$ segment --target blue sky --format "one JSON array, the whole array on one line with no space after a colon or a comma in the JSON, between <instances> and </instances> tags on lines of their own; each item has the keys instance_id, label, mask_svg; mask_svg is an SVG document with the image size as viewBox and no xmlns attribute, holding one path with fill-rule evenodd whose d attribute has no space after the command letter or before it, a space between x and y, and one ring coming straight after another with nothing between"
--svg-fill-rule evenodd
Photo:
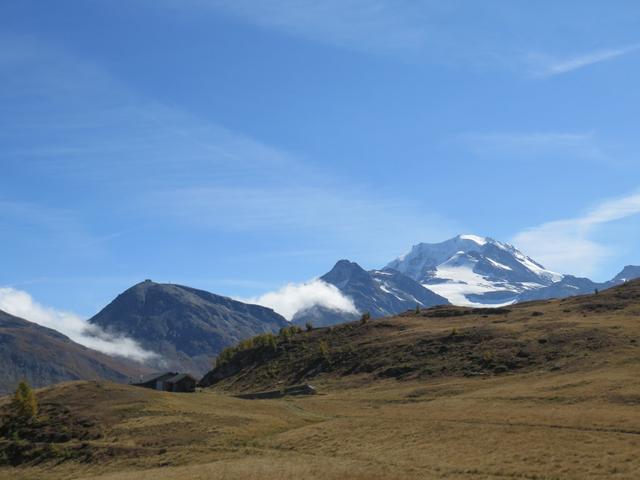
<instances>
[{"instance_id":1,"label":"blue sky","mask_svg":"<svg viewBox=\"0 0 640 480\"><path fill-rule=\"evenodd\" d=\"M232 0L0 1L0 285L26 291L43 304L89 316L127 287L143 279L181 283L232 296L250 297L323 274L340 258L349 258L368 268L380 267L419 241L440 241L464 231L509 241L549 268L605 280L627 264L640 264L640 172L638 123L640 100L640 4L633 1L523 1L281 0L265 1Z\"/></svg>"}]
</instances>

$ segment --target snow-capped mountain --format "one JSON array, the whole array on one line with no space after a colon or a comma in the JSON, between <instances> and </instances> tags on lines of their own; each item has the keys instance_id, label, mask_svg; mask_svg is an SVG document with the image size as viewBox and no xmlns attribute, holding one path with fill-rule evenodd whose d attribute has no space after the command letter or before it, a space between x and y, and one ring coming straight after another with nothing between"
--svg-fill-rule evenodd
<instances>
[{"instance_id":1,"label":"snow-capped mountain","mask_svg":"<svg viewBox=\"0 0 640 480\"><path fill-rule=\"evenodd\" d=\"M514 303L522 292L541 289L561 280L563 275L550 271L509 244L497 241L491 238L472 235L460 235L447 241L433 244L421 243L414 246L409 253L401 256L387 265L386 269L398 271L408 276L430 290L446 298L453 304L471 306L494 306Z\"/></svg>"},{"instance_id":2,"label":"snow-capped mountain","mask_svg":"<svg viewBox=\"0 0 640 480\"><path fill-rule=\"evenodd\" d=\"M421 243L414 246L408 253L397 258L382 269L366 271L356 263L345 260L338 261L332 270L319 279L336 287L353 301L358 313L345 313L317 305L297 313L292 322L303 325L307 320L317 326L331 325L357 319L361 313L368 312L375 318L401 313L418 305L425 307L449 303L460 306L487 307L503 306L519 302L572 296L593 293L640 277L640 266L627 266L609 282L597 283L589 279L560 274L549 270L511 245L491 238L474 235L459 235L444 242L431 244Z\"/></svg>"},{"instance_id":3,"label":"snow-capped mountain","mask_svg":"<svg viewBox=\"0 0 640 480\"><path fill-rule=\"evenodd\" d=\"M428 307L450 303L447 299L422 286L411 278L395 270L378 270L366 271L356 263L340 259L330 271L319 279L335 286L345 295L351 298L359 313L368 312L374 318L393 315L419 306ZM358 318L359 314L340 312L319 306L315 306L297 313L293 319L294 323L304 325L307 321L316 326L320 326L340 323Z\"/></svg>"},{"instance_id":4,"label":"snow-capped mountain","mask_svg":"<svg viewBox=\"0 0 640 480\"><path fill-rule=\"evenodd\" d=\"M345 260L339 260L331 271L319 278L325 282L335 286L352 299L359 312L368 312L374 317L379 317L392 315L405 310L414 308L418 305L426 307L448 303L446 299L423 287L409 277L397 271L376 270L366 271L356 263Z\"/></svg>"}]
</instances>

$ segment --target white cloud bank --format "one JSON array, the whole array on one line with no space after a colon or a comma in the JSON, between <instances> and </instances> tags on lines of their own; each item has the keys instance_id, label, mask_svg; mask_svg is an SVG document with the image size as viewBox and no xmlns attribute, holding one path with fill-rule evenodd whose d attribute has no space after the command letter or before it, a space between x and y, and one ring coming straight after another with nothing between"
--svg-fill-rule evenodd
<instances>
[{"instance_id":1,"label":"white cloud bank","mask_svg":"<svg viewBox=\"0 0 640 480\"><path fill-rule=\"evenodd\" d=\"M0 309L10 314L58 331L77 343L109 355L129 358L141 362L154 358L157 354L145 350L133 340L127 337L108 334L98 327L90 324L73 313L61 311L46 307L39 304L26 292L3 286L0 290Z\"/></svg>"},{"instance_id":2,"label":"white cloud bank","mask_svg":"<svg viewBox=\"0 0 640 480\"><path fill-rule=\"evenodd\" d=\"M313 280L313 281L301 284L295 284L291 283L274 292L270 292L258 297L244 300L243 301L260 305L271 308L283 316L288 320L291 320L297 312L316 306L320 306L339 311L349 313L358 313L352 299L346 296L336 287L320 280Z\"/></svg>"},{"instance_id":3,"label":"white cloud bank","mask_svg":"<svg viewBox=\"0 0 640 480\"><path fill-rule=\"evenodd\" d=\"M598 228L610 222L623 219L640 214L640 193L635 193L624 197L606 201L593 208L584 215L576 218L549 222L523 231L517 234L511 241L517 247L545 265L557 271L582 275L590 275L603 260L610 256L612 252L605 246L591 239Z\"/></svg>"}]
</instances>

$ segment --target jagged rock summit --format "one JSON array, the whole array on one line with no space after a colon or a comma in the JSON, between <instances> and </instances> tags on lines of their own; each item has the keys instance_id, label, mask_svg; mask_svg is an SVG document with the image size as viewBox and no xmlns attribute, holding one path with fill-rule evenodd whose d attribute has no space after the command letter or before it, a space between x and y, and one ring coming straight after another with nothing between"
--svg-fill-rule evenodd
<instances>
[{"instance_id":1,"label":"jagged rock summit","mask_svg":"<svg viewBox=\"0 0 640 480\"><path fill-rule=\"evenodd\" d=\"M340 312L317 306L298 312L293 320L296 324L312 323L316 326L330 325L356 319L362 313L368 312L373 318L393 315L417 307L429 307L437 305L448 304L447 299L434 293L400 272L393 270L376 270L366 271L357 263L346 260L341 260L327 273L319 279L336 287L346 296L352 300L358 312Z\"/></svg>"}]
</instances>

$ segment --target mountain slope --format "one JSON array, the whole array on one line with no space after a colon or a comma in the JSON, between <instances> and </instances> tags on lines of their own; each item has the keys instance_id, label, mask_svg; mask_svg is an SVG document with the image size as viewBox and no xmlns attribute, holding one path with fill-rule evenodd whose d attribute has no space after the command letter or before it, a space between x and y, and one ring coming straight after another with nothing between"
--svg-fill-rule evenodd
<instances>
[{"instance_id":1,"label":"mountain slope","mask_svg":"<svg viewBox=\"0 0 640 480\"><path fill-rule=\"evenodd\" d=\"M435 244L421 243L414 246L410 252L395 259L381 270L364 271L358 264L345 260L338 261L332 270L319 279L334 286L354 302L357 312L342 312L319 305L297 312L292 321L300 326L309 322L316 326L326 326L355 320L361 313L370 312L374 318L401 313L418 305L425 307L448 303L459 306L482 307L499 307L521 302L588 294L598 290L603 290L636 278L640 278L640 267L628 265L609 282L597 283L585 278L559 274L547 269L509 244L485 237L474 235L459 235L451 239Z\"/></svg>"},{"instance_id":2,"label":"mountain slope","mask_svg":"<svg viewBox=\"0 0 640 480\"><path fill-rule=\"evenodd\" d=\"M587 278L582 278L569 275L565 275L562 280L540 289L526 291L519 295L517 299L518 302L556 298L562 298L579 295L584 295L608 289L626 282L640 278L640 267L628 265L622 271L609 281L600 283L594 282Z\"/></svg>"},{"instance_id":3,"label":"mountain slope","mask_svg":"<svg viewBox=\"0 0 640 480\"><path fill-rule=\"evenodd\" d=\"M107 480L176 479L238 480L264 478L288 480L485 479L596 479L637 480L640 469L637 441L640 430L640 417L637 413L640 397L640 321L640 283L635 282L590 296L482 310L447 306L380 320L278 336L275 344L241 351L215 379L215 385L194 395L174 394L107 382L75 382L36 391L42 414L38 422L22 429L18 438L0 428L0 477L14 480L88 478ZM278 389L299 381L311 381L319 395L291 396L283 399L249 400L228 394ZM9 398L0 398L0 427Z\"/></svg>"},{"instance_id":4,"label":"mountain slope","mask_svg":"<svg viewBox=\"0 0 640 480\"><path fill-rule=\"evenodd\" d=\"M447 299L435 294L405 275L393 270L371 271L366 271L356 263L345 260L339 260L330 272L320 277L321 280L338 288L343 294L352 299L355 306L359 313L368 312L374 318L392 315L420 306L425 307L444 304L448 304ZM302 324L309 321L316 326L325 326L348 321L358 318L359 314L340 312L317 306L297 313L292 322Z\"/></svg>"},{"instance_id":5,"label":"mountain slope","mask_svg":"<svg viewBox=\"0 0 640 480\"><path fill-rule=\"evenodd\" d=\"M623 268L623 270L619 273L611 280L608 283L616 285L630 281L640 278L640 266L628 265Z\"/></svg>"},{"instance_id":6,"label":"mountain slope","mask_svg":"<svg viewBox=\"0 0 640 480\"><path fill-rule=\"evenodd\" d=\"M203 386L218 385L224 389L241 390L258 390L307 381L334 380L357 375L360 382L389 378L425 380L450 376L481 376L539 370L573 370L579 368L593 369L596 361L607 362L616 355L629 355L625 362L638 360L638 349L635 339L639 331L637 315L640 304L640 281L633 281L600 293L567 299L519 304L504 308L477 308L442 306L423 310L419 313L409 311L399 316L366 322L354 322L330 328L298 333L289 338L279 337L275 345L260 345L237 350L233 356L206 375L201 382Z\"/></svg>"},{"instance_id":7,"label":"mountain slope","mask_svg":"<svg viewBox=\"0 0 640 480\"><path fill-rule=\"evenodd\" d=\"M160 354L161 360L155 366L159 368L172 369L200 374L210 368L211 361L222 349L243 339L262 333L275 331L289 324L286 320L269 308L247 304L200 290L172 284L160 284L147 280L127 289L89 321L109 332L124 334L140 343L144 348Z\"/></svg>"},{"instance_id":8,"label":"mountain slope","mask_svg":"<svg viewBox=\"0 0 640 480\"><path fill-rule=\"evenodd\" d=\"M533 290L526 291L517 296L517 302L521 302L537 300L542 300L556 298L562 298L593 293L598 289L604 289L603 285L594 282L587 278L577 277L570 275L565 275L562 280L545 287Z\"/></svg>"},{"instance_id":9,"label":"mountain slope","mask_svg":"<svg viewBox=\"0 0 640 480\"><path fill-rule=\"evenodd\" d=\"M32 386L39 387L63 381L74 380L106 379L124 383L130 378L148 370L133 363L113 358L78 344L56 331L0 311L0 385L0 393L7 393L14 389L19 381L26 379Z\"/></svg>"},{"instance_id":10,"label":"mountain slope","mask_svg":"<svg viewBox=\"0 0 640 480\"><path fill-rule=\"evenodd\" d=\"M387 265L387 269L392 269L402 273L436 293L446 298L452 303L458 305L476 306L491 305L497 306L513 303L522 292L543 288L562 279L562 275L548 270L510 245L490 238L473 235L460 235L452 239L436 244L421 243L413 247L409 253L398 258Z\"/></svg>"}]
</instances>

